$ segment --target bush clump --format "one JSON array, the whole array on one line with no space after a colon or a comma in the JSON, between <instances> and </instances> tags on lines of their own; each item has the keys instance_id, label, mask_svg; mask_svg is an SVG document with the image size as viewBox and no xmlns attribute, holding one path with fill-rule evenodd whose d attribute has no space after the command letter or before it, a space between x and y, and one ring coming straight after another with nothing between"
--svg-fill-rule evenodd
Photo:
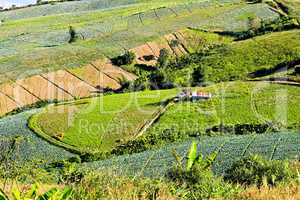
<instances>
[{"instance_id":1,"label":"bush clump","mask_svg":"<svg viewBox=\"0 0 300 200\"><path fill-rule=\"evenodd\" d=\"M134 53L130 51L126 51L123 55L118 56L112 59L112 63L115 65L120 66L124 65L128 65L132 64L136 57Z\"/></svg>"},{"instance_id":2,"label":"bush clump","mask_svg":"<svg viewBox=\"0 0 300 200\"><path fill-rule=\"evenodd\" d=\"M88 174L78 183L74 187L74 199L140 199L138 200L163 199L173 200L177 199L170 190L171 187L169 183L164 182L160 180L141 178L136 177L134 178L119 176L114 173L107 172L105 173L92 173Z\"/></svg>"},{"instance_id":3,"label":"bush clump","mask_svg":"<svg viewBox=\"0 0 300 200\"><path fill-rule=\"evenodd\" d=\"M72 43L76 41L77 37L77 34L75 29L71 26L69 26L69 34L70 38L68 42L68 43Z\"/></svg>"},{"instance_id":4,"label":"bush clump","mask_svg":"<svg viewBox=\"0 0 300 200\"><path fill-rule=\"evenodd\" d=\"M214 126L210 128L206 129L206 133L209 134L215 133L234 134L241 135L250 134L254 133L261 134L271 131L276 131L276 125L274 124L269 124L265 123L267 124L244 124L226 125L222 124Z\"/></svg>"},{"instance_id":5,"label":"bush clump","mask_svg":"<svg viewBox=\"0 0 300 200\"><path fill-rule=\"evenodd\" d=\"M244 185L255 185L259 187L265 185L275 186L281 182L288 182L297 176L296 170L292 169L288 161L268 160L260 156L256 155L252 155L245 158L233 164L231 168L226 171L225 174L224 179L233 183L236 183Z\"/></svg>"},{"instance_id":6,"label":"bush clump","mask_svg":"<svg viewBox=\"0 0 300 200\"><path fill-rule=\"evenodd\" d=\"M188 199L208 199L222 197L227 198L239 192L239 188L223 181L222 177L217 177L213 174L212 167L213 163L217 157L217 153L213 153L209 155L204 158L202 154L197 151L197 143L193 142L188 153L185 164L182 164L183 158L180 157L175 151L173 152L174 156L177 161L177 166L168 172L167 176L171 181L175 183L175 188L177 188L184 191L185 195L184 197Z\"/></svg>"},{"instance_id":7,"label":"bush clump","mask_svg":"<svg viewBox=\"0 0 300 200\"><path fill-rule=\"evenodd\" d=\"M181 141L189 137L188 135L184 135L179 132L176 132L170 129L166 129L159 134L146 134L146 135L134 140L128 141L127 143L120 145L116 147L112 150L111 154L116 155L120 155L138 153L145 151L154 147L158 147L164 145L162 144L177 142L177 141Z\"/></svg>"},{"instance_id":8,"label":"bush clump","mask_svg":"<svg viewBox=\"0 0 300 200\"><path fill-rule=\"evenodd\" d=\"M296 74L300 74L300 65L296 65L298 66L295 66L295 72Z\"/></svg>"}]
</instances>

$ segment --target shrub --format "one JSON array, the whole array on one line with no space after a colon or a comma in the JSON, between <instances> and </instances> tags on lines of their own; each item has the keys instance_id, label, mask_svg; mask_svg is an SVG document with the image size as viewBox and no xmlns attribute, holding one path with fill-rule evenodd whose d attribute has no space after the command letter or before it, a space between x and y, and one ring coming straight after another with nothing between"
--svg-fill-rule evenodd
<instances>
[{"instance_id":1,"label":"shrub","mask_svg":"<svg viewBox=\"0 0 300 200\"><path fill-rule=\"evenodd\" d=\"M111 154L116 155L120 155L137 153L142 152L146 150L151 149L154 147L160 146L166 143L172 143L177 141L181 141L187 138L189 136L181 134L180 132L176 132L170 129L167 129L165 130L159 134L151 134L145 135L134 140L128 141L127 143L120 145L116 147L112 150Z\"/></svg>"},{"instance_id":2,"label":"shrub","mask_svg":"<svg viewBox=\"0 0 300 200\"><path fill-rule=\"evenodd\" d=\"M75 42L77 38L77 34L75 30L72 26L69 26L69 32L70 38L68 42L71 43Z\"/></svg>"},{"instance_id":3,"label":"shrub","mask_svg":"<svg viewBox=\"0 0 300 200\"><path fill-rule=\"evenodd\" d=\"M177 166L168 172L167 176L171 181L175 182L177 188L185 191L186 195L185 196L189 199L209 199L219 197L224 197L226 198L238 192L238 188L224 182L220 177L216 177L213 173L211 169L212 165L216 158L217 154L215 153L209 155L205 158L197 152L197 144L193 142L188 153L186 164L182 164L182 159L175 151L173 152L174 156L177 161Z\"/></svg>"},{"instance_id":4,"label":"shrub","mask_svg":"<svg viewBox=\"0 0 300 200\"><path fill-rule=\"evenodd\" d=\"M172 40L170 43L171 48L175 48L179 46L179 44L180 44L178 40Z\"/></svg>"},{"instance_id":5,"label":"shrub","mask_svg":"<svg viewBox=\"0 0 300 200\"><path fill-rule=\"evenodd\" d=\"M205 82L205 78L204 80L205 74L203 68L199 67L197 69L196 67L193 71L192 76L192 86L199 86Z\"/></svg>"},{"instance_id":6,"label":"shrub","mask_svg":"<svg viewBox=\"0 0 300 200\"><path fill-rule=\"evenodd\" d=\"M246 0L246 2L251 3L262 3L264 1L262 0Z\"/></svg>"},{"instance_id":7,"label":"shrub","mask_svg":"<svg viewBox=\"0 0 300 200\"><path fill-rule=\"evenodd\" d=\"M252 155L245 158L233 164L231 168L228 169L225 173L224 179L231 182L246 185L258 185L256 186L269 185L274 186L281 182L285 182L289 181L296 176L296 172L290 168L288 161L279 161L267 160L260 156L256 155Z\"/></svg>"},{"instance_id":8,"label":"shrub","mask_svg":"<svg viewBox=\"0 0 300 200\"><path fill-rule=\"evenodd\" d=\"M132 64L136 57L134 53L130 51L126 51L123 55L118 56L112 59L112 63L118 66L127 65L128 65Z\"/></svg>"},{"instance_id":9,"label":"shrub","mask_svg":"<svg viewBox=\"0 0 300 200\"><path fill-rule=\"evenodd\" d=\"M85 176L83 180L79 183L75 185L74 190L74 199L138 199L142 200L157 199L161 199L176 200L175 196L171 194L170 189L171 188L170 184L159 180L148 179L146 178L141 179L136 177L132 179L131 178L118 176L113 173L109 173L91 173Z\"/></svg>"},{"instance_id":10,"label":"shrub","mask_svg":"<svg viewBox=\"0 0 300 200\"><path fill-rule=\"evenodd\" d=\"M48 200L52 199L63 200L70 200L73 194L73 189L67 187L62 190L55 188L53 188L44 193L40 195L38 195L39 186L37 184L33 184L30 188L14 189L12 191L12 195L10 196L13 196L15 200L25 200L29 199L36 200ZM7 194L2 190L0 188L0 199L3 200L9 200L9 198Z\"/></svg>"},{"instance_id":11,"label":"shrub","mask_svg":"<svg viewBox=\"0 0 300 200\"><path fill-rule=\"evenodd\" d=\"M160 50L159 58L158 59L158 63L160 67L164 67L167 66L170 58L170 52L165 48L164 48Z\"/></svg>"},{"instance_id":12,"label":"shrub","mask_svg":"<svg viewBox=\"0 0 300 200\"><path fill-rule=\"evenodd\" d=\"M216 133L234 134L241 135L256 133L260 134L265 133L271 131L277 131L277 125L275 124L243 124L229 125L219 124L221 125L214 126L205 130L207 134Z\"/></svg>"},{"instance_id":13,"label":"shrub","mask_svg":"<svg viewBox=\"0 0 300 200\"><path fill-rule=\"evenodd\" d=\"M295 66L295 72L296 74L300 74L300 65L296 65L298 66Z\"/></svg>"}]
</instances>

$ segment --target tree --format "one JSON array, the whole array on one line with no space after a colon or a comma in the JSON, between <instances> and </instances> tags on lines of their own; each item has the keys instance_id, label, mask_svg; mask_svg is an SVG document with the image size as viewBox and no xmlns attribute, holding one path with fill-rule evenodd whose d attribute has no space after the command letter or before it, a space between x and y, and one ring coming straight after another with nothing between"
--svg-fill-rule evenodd
<instances>
[{"instance_id":1,"label":"tree","mask_svg":"<svg viewBox=\"0 0 300 200\"><path fill-rule=\"evenodd\" d=\"M113 64L118 65L116 66L128 65L132 64L134 61L136 57L134 53L130 51L126 51L123 55L118 56L112 59Z\"/></svg>"},{"instance_id":2,"label":"tree","mask_svg":"<svg viewBox=\"0 0 300 200\"><path fill-rule=\"evenodd\" d=\"M169 61L170 55L169 51L165 48L164 48L160 50L160 54L158 59L158 63L160 67L164 67L167 66L167 65Z\"/></svg>"},{"instance_id":3,"label":"tree","mask_svg":"<svg viewBox=\"0 0 300 200\"><path fill-rule=\"evenodd\" d=\"M198 86L202 84L203 84L204 80L204 70L200 67L196 67L198 68L195 68L192 74L192 86Z\"/></svg>"},{"instance_id":4,"label":"tree","mask_svg":"<svg viewBox=\"0 0 300 200\"><path fill-rule=\"evenodd\" d=\"M70 38L68 42L71 43L75 42L77 38L77 34L75 30L72 26L69 26L69 32Z\"/></svg>"}]
</instances>

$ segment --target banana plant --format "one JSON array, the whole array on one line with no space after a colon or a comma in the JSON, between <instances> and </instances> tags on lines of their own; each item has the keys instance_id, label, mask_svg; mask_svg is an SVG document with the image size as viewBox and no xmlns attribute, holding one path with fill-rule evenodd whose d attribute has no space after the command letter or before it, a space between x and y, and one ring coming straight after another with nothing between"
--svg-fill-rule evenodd
<instances>
[{"instance_id":1,"label":"banana plant","mask_svg":"<svg viewBox=\"0 0 300 200\"><path fill-rule=\"evenodd\" d=\"M197 144L195 141L193 141L190 148L188 153L186 167L186 171L188 171L189 172L195 164L196 164L201 167L201 169L205 170L211 167L217 156L217 152L215 152L211 154L204 158L202 154L200 153L198 153L198 149Z\"/></svg>"},{"instance_id":2,"label":"banana plant","mask_svg":"<svg viewBox=\"0 0 300 200\"><path fill-rule=\"evenodd\" d=\"M176 151L177 150L173 149L172 153L177 163L177 166L182 170L189 172L196 163L201 169L206 170L211 167L214 162L215 161L217 156L217 152L214 152L204 158L202 154L198 152L197 142L193 141L189 149L186 159L187 161L186 160L185 170L182 163L183 159Z\"/></svg>"},{"instance_id":3,"label":"banana plant","mask_svg":"<svg viewBox=\"0 0 300 200\"><path fill-rule=\"evenodd\" d=\"M29 190L24 193L18 190L13 190L12 192L13 200L69 200L71 197L73 193L73 191L72 189L67 187L63 190L61 191L55 188L51 189L43 194L42 195L38 195L38 186L39 185L35 184L31 186L30 190ZM4 191L0 189L0 200L10 200L8 197L8 196Z\"/></svg>"}]
</instances>

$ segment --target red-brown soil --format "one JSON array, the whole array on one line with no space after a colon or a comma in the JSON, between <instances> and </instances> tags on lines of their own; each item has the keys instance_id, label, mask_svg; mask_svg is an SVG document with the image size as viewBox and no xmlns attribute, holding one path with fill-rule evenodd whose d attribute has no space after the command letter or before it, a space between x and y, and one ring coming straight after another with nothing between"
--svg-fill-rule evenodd
<instances>
[{"instance_id":1,"label":"red-brown soil","mask_svg":"<svg viewBox=\"0 0 300 200\"><path fill-rule=\"evenodd\" d=\"M0 85L0 92L7 95L8 96L15 100L19 106L23 106L35 103L36 102L40 100L25 89L16 83L10 82L8 83L7 83Z\"/></svg>"},{"instance_id":2,"label":"red-brown soil","mask_svg":"<svg viewBox=\"0 0 300 200\"><path fill-rule=\"evenodd\" d=\"M74 97L85 97L89 96L93 93L94 93L96 89L83 81L82 81L76 77L64 70L58 70L60 71L51 72L47 74L43 74L42 77L43 77L55 85L63 90L67 93Z\"/></svg>"},{"instance_id":3,"label":"red-brown soil","mask_svg":"<svg viewBox=\"0 0 300 200\"><path fill-rule=\"evenodd\" d=\"M22 80L17 81L19 85L21 85L33 94L42 100L56 100L54 99L61 100L69 100L73 98L72 96L63 90L59 88L41 76L40 75L36 75Z\"/></svg>"},{"instance_id":4,"label":"red-brown soil","mask_svg":"<svg viewBox=\"0 0 300 200\"><path fill-rule=\"evenodd\" d=\"M77 76L89 84L98 89L105 88L117 89L120 88L120 83L106 75L97 68L90 64L80 69L70 69L69 71Z\"/></svg>"}]
</instances>

